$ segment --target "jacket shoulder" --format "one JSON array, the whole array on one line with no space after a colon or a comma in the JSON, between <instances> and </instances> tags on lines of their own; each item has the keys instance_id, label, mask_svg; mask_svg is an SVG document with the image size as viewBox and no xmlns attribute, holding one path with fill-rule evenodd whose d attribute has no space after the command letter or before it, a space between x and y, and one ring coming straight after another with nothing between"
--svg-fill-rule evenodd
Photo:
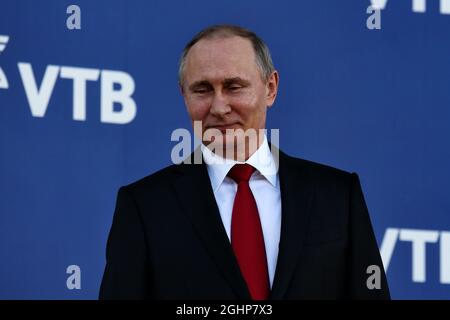
<instances>
[{"instance_id":1,"label":"jacket shoulder","mask_svg":"<svg viewBox=\"0 0 450 320\"><path fill-rule=\"evenodd\" d=\"M280 151L280 163L285 163L289 170L293 170L297 172L302 173L307 176L316 181L321 181L329 183L339 181L341 181L347 184L352 177L356 175L357 177L357 174L338 168L332 166L301 158L290 156Z\"/></svg>"},{"instance_id":2,"label":"jacket shoulder","mask_svg":"<svg viewBox=\"0 0 450 320\"><path fill-rule=\"evenodd\" d=\"M174 176L176 176L178 169L178 165L170 165L135 181L129 184L122 187L128 191L137 196L144 193L148 194L149 189L152 191L164 189L169 186L169 183Z\"/></svg>"}]
</instances>

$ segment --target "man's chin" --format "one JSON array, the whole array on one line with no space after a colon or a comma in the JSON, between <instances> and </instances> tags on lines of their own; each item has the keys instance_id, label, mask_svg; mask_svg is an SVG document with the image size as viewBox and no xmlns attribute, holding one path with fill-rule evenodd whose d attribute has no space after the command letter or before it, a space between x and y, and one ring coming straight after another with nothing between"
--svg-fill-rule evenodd
<instances>
[{"instance_id":1,"label":"man's chin","mask_svg":"<svg viewBox=\"0 0 450 320\"><path fill-rule=\"evenodd\" d=\"M223 135L224 136L218 137L214 137L213 141L208 141L203 143L208 147L208 148L216 150L225 150L229 149L232 150L235 148L236 144L235 137Z\"/></svg>"},{"instance_id":2,"label":"man's chin","mask_svg":"<svg viewBox=\"0 0 450 320\"><path fill-rule=\"evenodd\" d=\"M235 137L225 137L222 139L218 140L208 143L210 144L205 144L208 148L218 156L223 158L232 159L240 161L245 161L245 148L242 144L238 144Z\"/></svg>"}]
</instances>

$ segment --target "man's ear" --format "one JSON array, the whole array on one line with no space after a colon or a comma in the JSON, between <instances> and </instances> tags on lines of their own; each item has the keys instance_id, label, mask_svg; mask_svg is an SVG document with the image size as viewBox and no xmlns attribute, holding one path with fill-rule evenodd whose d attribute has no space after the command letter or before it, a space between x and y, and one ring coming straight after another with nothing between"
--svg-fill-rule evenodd
<instances>
[{"instance_id":1,"label":"man's ear","mask_svg":"<svg viewBox=\"0 0 450 320\"><path fill-rule=\"evenodd\" d=\"M179 82L179 87L180 93L182 96L186 106L187 106L185 92L183 85L180 83Z\"/></svg>"},{"instance_id":2,"label":"man's ear","mask_svg":"<svg viewBox=\"0 0 450 320\"><path fill-rule=\"evenodd\" d=\"M184 101L186 109L188 110L188 105L185 94L185 90L182 84L180 82L179 84L179 89Z\"/></svg>"},{"instance_id":3,"label":"man's ear","mask_svg":"<svg viewBox=\"0 0 450 320\"><path fill-rule=\"evenodd\" d=\"M182 96L184 97L184 89L182 84L180 83L178 83L179 89Z\"/></svg>"},{"instance_id":4,"label":"man's ear","mask_svg":"<svg viewBox=\"0 0 450 320\"><path fill-rule=\"evenodd\" d=\"M274 104L277 95L279 80L279 75L277 71L275 69L269 77L266 83L267 93L266 99L267 101L267 106L270 107Z\"/></svg>"}]
</instances>

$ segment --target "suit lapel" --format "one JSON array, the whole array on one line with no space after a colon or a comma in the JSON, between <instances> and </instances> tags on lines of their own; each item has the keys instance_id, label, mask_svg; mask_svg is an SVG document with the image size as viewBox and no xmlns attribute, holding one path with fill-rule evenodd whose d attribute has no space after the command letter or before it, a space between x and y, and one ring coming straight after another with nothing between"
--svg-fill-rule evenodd
<instances>
[{"instance_id":1,"label":"suit lapel","mask_svg":"<svg viewBox=\"0 0 450 320\"><path fill-rule=\"evenodd\" d=\"M279 251L276 270L270 298L273 299L282 299L288 289L296 265L300 257L306 233L310 215L313 191L312 186L309 182L308 177L300 165L296 161L280 151L279 160L280 158L279 172L282 208L281 236L280 237Z\"/></svg>"},{"instance_id":2,"label":"suit lapel","mask_svg":"<svg viewBox=\"0 0 450 320\"><path fill-rule=\"evenodd\" d=\"M176 193L182 204L183 210L188 216L208 253L214 261L218 269L230 285L239 299L251 299L245 282L241 274L230 243L225 231L215 199L205 164L202 164L181 164L178 168L179 175L174 179L174 185Z\"/></svg>"}]
</instances>

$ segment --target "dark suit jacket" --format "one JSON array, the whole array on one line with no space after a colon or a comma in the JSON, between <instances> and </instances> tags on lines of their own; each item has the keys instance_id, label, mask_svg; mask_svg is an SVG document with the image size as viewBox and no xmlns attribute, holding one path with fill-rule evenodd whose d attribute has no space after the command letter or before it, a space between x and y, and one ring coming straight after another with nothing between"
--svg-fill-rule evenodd
<instances>
[{"instance_id":1,"label":"dark suit jacket","mask_svg":"<svg viewBox=\"0 0 450 320\"><path fill-rule=\"evenodd\" d=\"M249 292L241 274L219 214L205 164L181 164L168 167L141 180L121 188L118 193L115 213L107 245L107 262L100 290L100 299L250 299ZM270 299L389 299L389 291L375 237L357 175L308 161L288 156L280 151L279 173L282 204L282 221L278 260ZM381 270L381 289L368 290L366 283L369 276L366 272L368 265L378 265Z\"/></svg>"}]
</instances>

